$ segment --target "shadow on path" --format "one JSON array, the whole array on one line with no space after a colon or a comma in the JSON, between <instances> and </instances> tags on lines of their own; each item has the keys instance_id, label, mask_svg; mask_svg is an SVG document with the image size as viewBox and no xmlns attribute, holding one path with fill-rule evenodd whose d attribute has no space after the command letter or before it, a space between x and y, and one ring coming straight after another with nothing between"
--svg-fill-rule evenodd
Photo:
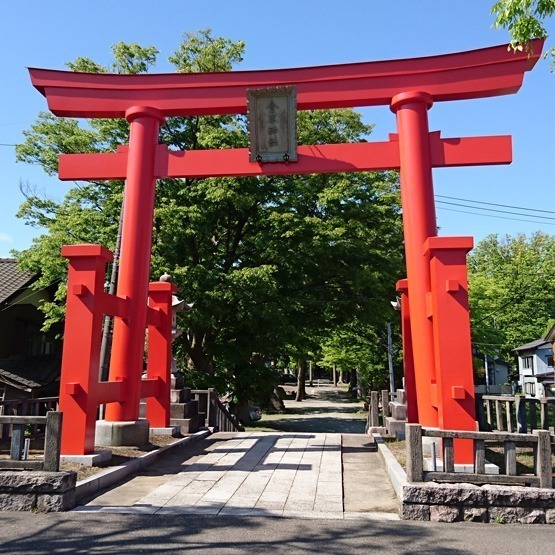
<instances>
[{"instance_id":1,"label":"shadow on path","mask_svg":"<svg viewBox=\"0 0 555 555\"><path fill-rule=\"evenodd\" d=\"M363 412L363 403L349 397L347 386L334 386L330 384L316 387L307 387L308 398L301 402L288 399L284 401L287 413L281 414L264 414L261 420L252 424L249 428L259 430L276 430L286 432L307 432L364 434L367 414Z\"/></svg>"}]
</instances>

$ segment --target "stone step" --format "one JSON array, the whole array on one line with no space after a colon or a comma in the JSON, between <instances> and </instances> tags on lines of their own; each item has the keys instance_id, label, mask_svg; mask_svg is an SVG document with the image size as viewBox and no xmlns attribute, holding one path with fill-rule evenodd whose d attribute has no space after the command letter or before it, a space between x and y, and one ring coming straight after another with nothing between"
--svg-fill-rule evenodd
<instances>
[{"instance_id":1,"label":"stone step","mask_svg":"<svg viewBox=\"0 0 555 555\"><path fill-rule=\"evenodd\" d=\"M396 402L390 402L389 405L391 417L397 420L406 420L407 416L406 411L406 405Z\"/></svg>"},{"instance_id":2,"label":"stone step","mask_svg":"<svg viewBox=\"0 0 555 555\"><path fill-rule=\"evenodd\" d=\"M170 393L171 397L171 402L176 402L183 403L191 401L191 388L187 387L183 387L179 388L172 388Z\"/></svg>"},{"instance_id":3,"label":"stone step","mask_svg":"<svg viewBox=\"0 0 555 555\"><path fill-rule=\"evenodd\" d=\"M387 431L389 435L398 439L405 439L405 428L406 420L398 420L391 417L385 417L385 426Z\"/></svg>"},{"instance_id":4,"label":"stone step","mask_svg":"<svg viewBox=\"0 0 555 555\"><path fill-rule=\"evenodd\" d=\"M399 389L397 390L396 391L396 402L400 404L406 405L406 393L404 389Z\"/></svg>"},{"instance_id":5,"label":"stone step","mask_svg":"<svg viewBox=\"0 0 555 555\"><path fill-rule=\"evenodd\" d=\"M198 414L198 401L190 401L182 403L171 403L170 408L170 418L189 418L194 415ZM139 418L146 418L146 401L142 400L139 406Z\"/></svg>"},{"instance_id":6,"label":"stone step","mask_svg":"<svg viewBox=\"0 0 555 555\"><path fill-rule=\"evenodd\" d=\"M184 388L184 376L181 374L173 374L172 372L171 379L171 388L174 389L180 389Z\"/></svg>"},{"instance_id":7,"label":"stone step","mask_svg":"<svg viewBox=\"0 0 555 555\"><path fill-rule=\"evenodd\" d=\"M170 414L170 418L189 418L194 415L198 414L198 401L189 401L185 403L171 403Z\"/></svg>"},{"instance_id":8,"label":"stone step","mask_svg":"<svg viewBox=\"0 0 555 555\"><path fill-rule=\"evenodd\" d=\"M203 423L203 420L200 415L196 414L188 418L174 418L170 419L170 425L175 426L179 426L181 433L185 435L190 434L197 432Z\"/></svg>"}]
</instances>

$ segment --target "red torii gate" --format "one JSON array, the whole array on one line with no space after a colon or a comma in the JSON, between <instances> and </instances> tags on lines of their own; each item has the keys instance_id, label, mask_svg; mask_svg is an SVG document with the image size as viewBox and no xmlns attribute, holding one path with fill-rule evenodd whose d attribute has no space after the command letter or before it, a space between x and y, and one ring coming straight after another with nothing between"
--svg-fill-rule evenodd
<instances>
[{"instance_id":1,"label":"red torii gate","mask_svg":"<svg viewBox=\"0 0 555 555\"><path fill-rule=\"evenodd\" d=\"M93 118L126 118L130 123L129 147L120 147L116 153L61 155L59 173L61 180L96 179L126 179L120 273L116 297L109 299L97 288L85 287L74 270L83 259L88 259L90 278L100 272L111 253L92 246L65 247L63 253L71 260L60 398L60 408L66 414L61 446L64 454L91 453L94 445L94 417L98 403L108 402L107 421L137 421L139 397L152 396L167 423L168 409L164 402L169 365L163 359L146 381L141 379L145 326L154 321L153 309L147 305L152 226L144 224L153 220L155 180L166 177L201 177L320 173L400 169L407 275L398 285L403 294L403 339L409 420L444 429L475 430L475 415L465 255L473 245L471 237L437 237L431 168L436 167L511 163L511 136L441 139L439 132L429 133L427 112L434 102L487 97L518 92L525 72L531 70L541 54L543 40L532 42L533 54L511 51L507 45L441 56L293 69L192 74L162 74L140 75L91 74L30 68L32 83L47 99L50 110L57 116ZM385 142L298 146L298 162L287 164L250 163L247 149L174 152L157 143L159 127L164 117L247 113L247 89L275 87L295 84L299 110L380 105L389 105L397 116L398 132ZM109 383L99 383L95 377L98 356L94 342L99 332L88 330L87 349L71 347L85 311L98 317L109 310L102 305L111 304L116 317ZM456 463L472 462L472 443L460 442L455 451ZM94 308L95 294L106 301Z\"/></svg>"}]
</instances>

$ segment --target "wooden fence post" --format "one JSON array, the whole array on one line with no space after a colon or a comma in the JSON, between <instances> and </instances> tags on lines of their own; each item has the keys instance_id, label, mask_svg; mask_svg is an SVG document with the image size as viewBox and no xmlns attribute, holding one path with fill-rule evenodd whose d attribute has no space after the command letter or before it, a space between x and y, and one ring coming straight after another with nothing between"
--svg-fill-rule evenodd
<instances>
[{"instance_id":1,"label":"wooden fence post","mask_svg":"<svg viewBox=\"0 0 555 555\"><path fill-rule=\"evenodd\" d=\"M476 415L478 423L478 429L482 431L486 429L485 422L486 424L484 405L483 394L476 393L475 399L476 411Z\"/></svg>"},{"instance_id":2,"label":"wooden fence post","mask_svg":"<svg viewBox=\"0 0 555 555\"><path fill-rule=\"evenodd\" d=\"M418 424L405 424L406 439L407 459L406 463L407 477L409 482L423 482L423 460L422 437L422 427Z\"/></svg>"},{"instance_id":3,"label":"wooden fence post","mask_svg":"<svg viewBox=\"0 0 555 555\"><path fill-rule=\"evenodd\" d=\"M212 416L214 411L211 410L212 406L214 393L214 389L212 388L208 388L207 393L207 400L206 417L207 423L206 425L210 427L214 426L213 421L212 423L213 418Z\"/></svg>"},{"instance_id":4,"label":"wooden fence post","mask_svg":"<svg viewBox=\"0 0 555 555\"><path fill-rule=\"evenodd\" d=\"M540 484L540 488L552 488L552 483L553 477L551 455L551 441L550 432L547 430L537 430L533 433L538 436L536 464L536 473L539 478Z\"/></svg>"},{"instance_id":5,"label":"wooden fence post","mask_svg":"<svg viewBox=\"0 0 555 555\"><path fill-rule=\"evenodd\" d=\"M522 396L518 395L515 397L515 401L517 420L517 433L527 433L528 428L527 424L526 411L526 404L525 400Z\"/></svg>"}]
</instances>

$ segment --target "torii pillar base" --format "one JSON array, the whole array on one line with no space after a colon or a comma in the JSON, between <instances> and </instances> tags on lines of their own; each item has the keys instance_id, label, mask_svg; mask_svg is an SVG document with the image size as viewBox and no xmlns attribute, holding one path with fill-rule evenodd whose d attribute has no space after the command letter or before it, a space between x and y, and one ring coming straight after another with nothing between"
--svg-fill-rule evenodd
<instances>
[{"instance_id":1,"label":"torii pillar base","mask_svg":"<svg viewBox=\"0 0 555 555\"><path fill-rule=\"evenodd\" d=\"M148 420L126 421L112 421L101 420L96 422L96 427L95 444L103 446L139 446L148 443L150 426Z\"/></svg>"}]
</instances>

